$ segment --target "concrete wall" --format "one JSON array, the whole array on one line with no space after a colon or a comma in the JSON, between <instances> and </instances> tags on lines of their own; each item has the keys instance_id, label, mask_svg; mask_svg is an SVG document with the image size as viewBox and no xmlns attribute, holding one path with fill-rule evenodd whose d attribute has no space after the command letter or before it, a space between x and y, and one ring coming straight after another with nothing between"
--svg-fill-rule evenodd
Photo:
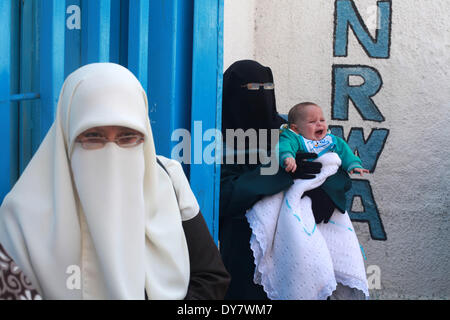
<instances>
[{"instance_id":1,"label":"concrete wall","mask_svg":"<svg viewBox=\"0 0 450 320\"><path fill-rule=\"evenodd\" d=\"M366 263L373 299L398 298L450 298L449 223L450 145L449 114L450 106L450 2L445 0L426 1L420 0L380 2L380 11L375 0L338 1L324 0L260 0L244 5L243 1L225 0L225 25L224 68L238 59L250 57L272 68L275 78L278 112L285 113L296 103L302 101L314 101L321 105L334 133L343 135L362 158L365 166L371 169L371 174L360 178L354 177L354 187L350 195L353 199L351 216L367 258ZM378 45L368 51L350 29L347 43L345 33L333 31L345 25L345 18L357 17L357 13L374 39L379 26ZM340 51L346 43L348 52L344 57ZM350 91L356 103L345 97ZM350 72L362 76L345 76ZM249 36L253 37L252 44L248 44Z\"/></svg>"},{"instance_id":2,"label":"concrete wall","mask_svg":"<svg viewBox=\"0 0 450 320\"><path fill-rule=\"evenodd\" d=\"M255 60L255 21L254 17L255 11L255 0L225 0L224 3L224 45L224 63L223 67L225 71L234 61L248 59Z\"/></svg>"}]
</instances>

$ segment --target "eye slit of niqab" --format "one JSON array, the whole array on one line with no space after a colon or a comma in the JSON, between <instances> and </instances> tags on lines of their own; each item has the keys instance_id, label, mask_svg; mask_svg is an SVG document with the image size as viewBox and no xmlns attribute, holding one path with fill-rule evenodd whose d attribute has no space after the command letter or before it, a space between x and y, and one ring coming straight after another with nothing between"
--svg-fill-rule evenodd
<instances>
[{"instance_id":1,"label":"eye slit of niqab","mask_svg":"<svg viewBox=\"0 0 450 320\"><path fill-rule=\"evenodd\" d=\"M100 138L105 137L105 133L102 127L96 127L87 130L79 135L80 138ZM120 138L124 137L135 136L143 137L144 136L141 132L131 129L132 128L121 127L118 131L116 138Z\"/></svg>"},{"instance_id":2,"label":"eye slit of niqab","mask_svg":"<svg viewBox=\"0 0 450 320\"><path fill-rule=\"evenodd\" d=\"M99 138L97 137L102 137L103 135L103 134L97 131L90 131L92 132L87 132L82 134L82 136L87 138L92 137Z\"/></svg>"},{"instance_id":3,"label":"eye slit of niqab","mask_svg":"<svg viewBox=\"0 0 450 320\"><path fill-rule=\"evenodd\" d=\"M137 131L130 129L124 129L124 130L120 132L117 136L119 138L123 138L133 136L137 136L141 137L144 135L138 131Z\"/></svg>"}]
</instances>

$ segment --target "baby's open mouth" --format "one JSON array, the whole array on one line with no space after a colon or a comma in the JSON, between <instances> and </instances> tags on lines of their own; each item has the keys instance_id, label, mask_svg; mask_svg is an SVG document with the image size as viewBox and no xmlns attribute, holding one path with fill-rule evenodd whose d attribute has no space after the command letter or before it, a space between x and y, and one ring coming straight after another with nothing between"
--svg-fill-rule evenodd
<instances>
[{"instance_id":1,"label":"baby's open mouth","mask_svg":"<svg viewBox=\"0 0 450 320\"><path fill-rule=\"evenodd\" d=\"M322 135L324 132L324 130L322 129L320 130L318 130L315 132L316 136L322 136Z\"/></svg>"}]
</instances>

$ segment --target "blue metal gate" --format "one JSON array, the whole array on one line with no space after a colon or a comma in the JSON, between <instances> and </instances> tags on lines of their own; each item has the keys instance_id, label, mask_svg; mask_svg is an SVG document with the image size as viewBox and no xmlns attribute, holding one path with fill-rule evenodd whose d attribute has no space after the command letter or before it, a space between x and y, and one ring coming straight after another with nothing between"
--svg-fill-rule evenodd
<instances>
[{"instance_id":1,"label":"blue metal gate","mask_svg":"<svg viewBox=\"0 0 450 320\"><path fill-rule=\"evenodd\" d=\"M146 90L149 99L150 117L158 154L170 157L172 148L176 142L170 140L174 129L183 128L191 132L195 122L201 121L203 131L221 126L222 56L223 0L19 0L0 0L0 7L0 68L0 142L3 153L0 158L0 201L4 198L28 163L53 122L59 92L66 76L79 67L88 63L109 61L121 64L130 69L138 78ZM220 165L200 163L184 166L210 230L217 242Z\"/></svg>"}]
</instances>

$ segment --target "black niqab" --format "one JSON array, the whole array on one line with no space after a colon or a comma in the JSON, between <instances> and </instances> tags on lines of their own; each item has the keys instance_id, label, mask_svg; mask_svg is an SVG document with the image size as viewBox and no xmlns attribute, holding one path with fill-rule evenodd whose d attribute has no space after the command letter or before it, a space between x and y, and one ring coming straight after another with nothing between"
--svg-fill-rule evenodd
<instances>
[{"instance_id":1,"label":"black niqab","mask_svg":"<svg viewBox=\"0 0 450 320\"><path fill-rule=\"evenodd\" d=\"M222 129L223 139L226 143L226 129L242 129L245 131L252 128L256 130L263 129L269 130L268 133L267 149L270 150L271 146L270 139L270 129L279 129L281 125L286 122L283 118L279 116L276 107L274 90L267 90L261 87L259 90L250 90L241 86L251 83L273 83L273 77L271 69L251 60L242 60L234 63L225 71L223 78ZM258 149L260 144L258 141Z\"/></svg>"}]
</instances>

